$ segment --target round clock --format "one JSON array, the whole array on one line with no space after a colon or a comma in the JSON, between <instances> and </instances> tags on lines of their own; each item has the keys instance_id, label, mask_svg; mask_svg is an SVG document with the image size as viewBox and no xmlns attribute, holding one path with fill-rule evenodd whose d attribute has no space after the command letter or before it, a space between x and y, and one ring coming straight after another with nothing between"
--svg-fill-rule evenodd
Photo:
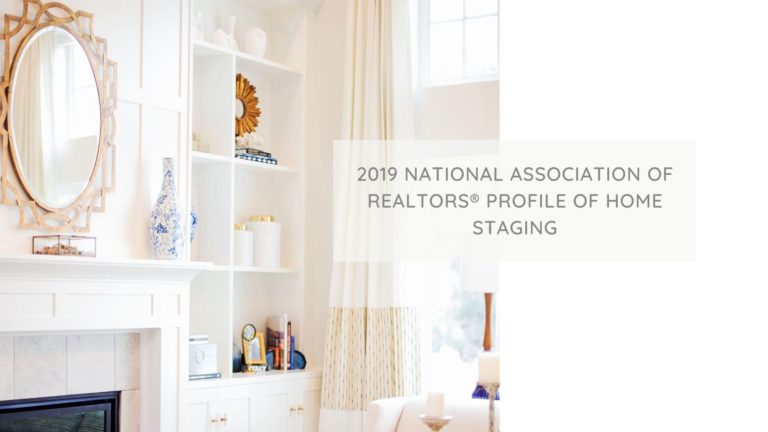
<instances>
[{"instance_id":1,"label":"round clock","mask_svg":"<svg viewBox=\"0 0 768 432\"><path fill-rule=\"evenodd\" d=\"M256 329L254 325L252 324L247 324L243 327L241 335L244 340L248 341L252 341L256 336Z\"/></svg>"}]
</instances>

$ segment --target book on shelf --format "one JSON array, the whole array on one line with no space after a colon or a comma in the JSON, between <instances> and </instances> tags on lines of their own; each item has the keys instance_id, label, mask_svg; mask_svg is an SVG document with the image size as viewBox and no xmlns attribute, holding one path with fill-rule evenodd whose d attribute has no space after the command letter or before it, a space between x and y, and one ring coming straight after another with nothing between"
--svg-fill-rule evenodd
<instances>
[{"instance_id":1,"label":"book on shelf","mask_svg":"<svg viewBox=\"0 0 768 432\"><path fill-rule=\"evenodd\" d=\"M296 367L293 363L293 361L295 353L295 336L291 335L293 336L290 336L290 343L289 358L291 362L289 369L293 369Z\"/></svg>"},{"instance_id":2,"label":"book on shelf","mask_svg":"<svg viewBox=\"0 0 768 432\"><path fill-rule=\"evenodd\" d=\"M239 159L275 165L278 163L277 159L270 157L259 156L245 153L239 153L235 152L235 157Z\"/></svg>"},{"instance_id":3,"label":"book on shelf","mask_svg":"<svg viewBox=\"0 0 768 432\"><path fill-rule=\"evenodd\" d=\"M292 325L290 320L287 324L286 341L286 370L291 369L291 364L293 353L293 341L294 339L292 335Z\"/></svg>"},{"instance_id":4,"label":"book on shelf","mask_svg":"<svg viewBox=\"0 0 768 432\"><path fill-rule=\"evenodd\" d=\"M248 154L256 156L268 157L268 158L272 157L272 153L261 150L252 148L246 148L248 147L244 148L236 148L236 154Z\"/></svg>"},{"instance_id":5,"label":"book on shelf","mask_svg":"<svg viewBox=\"0 0 768 432\"><path fill-rule=\"evenodd\" d=\"M221 373L211 373L207 374L190 375L188 380L195 380L212 379L216 379L221 378Z\"/></svg>"},{"instance_id":6,"label":"book on shelf","mask_svg":"<svg viewBox=\"0 0 768 432\"><path fill-rule=\"evenodd\" d=\"M288 370L287 351L287 346L286 337L288 333L288 323L287 314L270 316L267 320L266 328L267 348L274 351L274 369L279 370Z\"/></svg>"}]
</instances>

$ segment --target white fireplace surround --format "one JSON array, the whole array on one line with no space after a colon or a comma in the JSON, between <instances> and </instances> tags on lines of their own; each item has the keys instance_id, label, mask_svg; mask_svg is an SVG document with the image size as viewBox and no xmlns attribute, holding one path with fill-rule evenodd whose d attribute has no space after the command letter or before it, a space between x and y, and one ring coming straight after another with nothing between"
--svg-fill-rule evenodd
<instances>
[{"instance_id":1,"label":"white fireplace surround","mask_svg":"<svg viewBox=\"0 0 768 432\"><path fill-rule=\"evenodd\" d=\"M8 377L7 358L5 380L0 376L0 384L11 379L23 381L14 383L14 398L80 393L97 387L106 390L123 390L123 396L140 412L138 428L143 431L186 431L186 418L182 408L186 406L187 363L186 359L189 316L189 282L201 271L209 267L208 263L187 263L174 261L132 260L102 260L98 259L39 256L0 257L0 346L12 341L14 350L0 348L0 374L3 366L3 353L13 352L14 357L28 355L29 351L42 350L35 366L43 376L40 380L27 376L31 369L14 362L13 377ZM64 381L46 375L44 364L63 359L81 360L80 367L101 358L106 368L95 371L89 384L82 376L83 370L74 365L48 369L54 373L66 373ZM138 350L138 377L131 377L131 371L116 371L123 366L130 366L131 360L117 357L130 354L131 350ZM5 394L0 394L0 400L9 397L6 383ZM39 387L52 382L50 390ZM78 359L83 350L91 352Z\"/></svg>"},{"instance_id":2,"label":"white fireplace surround","mask_svg":"<svg viewBox=\"0 0 768 432\"><path fill-rule=\"evenodd\" d=\"M138 432L140 415L140 378L141 374L140 347L141 334L136 332L114 333L91 332L87 334L60 334L0 336L0 402L23 399L115 391L120 391L120 432Z\"/></svg>"}]
</instances>

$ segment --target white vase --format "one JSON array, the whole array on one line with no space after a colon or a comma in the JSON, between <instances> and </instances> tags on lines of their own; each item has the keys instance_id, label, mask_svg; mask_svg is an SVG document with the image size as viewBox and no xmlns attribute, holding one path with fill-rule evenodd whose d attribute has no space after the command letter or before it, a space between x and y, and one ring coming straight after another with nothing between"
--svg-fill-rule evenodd
<instances>
[{"instance_id":1,"label":"white vase","mask_svg":"<svg viewBox=\"0 0 768 432\"><path fill-rule=\"evenodd\" d=\"M264 57L267 44L267 35L261 28L255 27L247 32L245 40L245 51L249 54L255 57L260 58Z\"/></svg>"},{"instance_id":2,"label":"white vase","mask_svg":"<svg viewBox=\"0 0 768 432\"><path fill-rule=\"evenodd\" d=\"M237 41L235 37L235 33L236 15L230 15L227 20L227 32L229 36L228 44L230 49L237 51L238 49L238 45Z\"/></svg>"},{"instance_id":3,"label":"white vase","mask_svg":"<svg viewBox=\"0 0 768 432\"><path fill-rule=\"evenodd\" d=\"M227 29L226 31L219 28L215 30L213 36L212 40L215 44L237 51L239 46L235 37L235 32L236 16L232 15L227 18Z\"/></svg>"},{"instance_id":4,"label":"white vase","mask_svg":"<svg viewBox=\"0 0 768 432\"><path fill-rule=\"evenodd\" d=\"M150 232L151 248L155 258L164 259L178 259L182 257L184 245L184 216L181 210L181 206L177 198L176 183L175 160L171 158L163 158L163 182L161 190L150 216Z\"/></svg>"}]
</instances>

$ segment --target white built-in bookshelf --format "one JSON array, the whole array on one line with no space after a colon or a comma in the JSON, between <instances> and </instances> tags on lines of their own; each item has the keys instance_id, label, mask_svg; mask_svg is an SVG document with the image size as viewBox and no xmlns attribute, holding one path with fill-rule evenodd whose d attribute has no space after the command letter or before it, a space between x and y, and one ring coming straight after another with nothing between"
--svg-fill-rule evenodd
<instances>
[{"instance_id":1,"label":"white built-in bookshelf","mask_svg":"<svg viewBox=\"0 0 768 432\"><path fill-rule=\"evenodd\" d=\"M232 372L233 344L239 344L242 325L252 323L263 333L267 316L287 313L300 350L304 310L305 224L305 100L304 76L306 53L306 11L277 0L271 1L193 0L192 16L203 10L207 35L217 27L222 27L227 15L237 15L236 33L242 45L247 29L256 25L266 31L269 40L265 58L258 58L204 41L192 41L190 57L190 150L192 132L208 147L207 151L190 151L190 204L196 209L199 219L197 238L191 243L190 260L210 262L214 265L193 281L190 299L190 334L206 334L218 347L218 369L222 373L221 386L242 376ZM278 268L243 267L233 265L233 224L247 222L249 215L273 215L282 226L282 266ZM255 86L262 113L257 133L262 136L279 163L275 165L234 159L235 77L240 72ZM189 388L206 388L215 384L192 382ZM307 358L310 367L316 366Z\"/></svg>"}]
</instances>

